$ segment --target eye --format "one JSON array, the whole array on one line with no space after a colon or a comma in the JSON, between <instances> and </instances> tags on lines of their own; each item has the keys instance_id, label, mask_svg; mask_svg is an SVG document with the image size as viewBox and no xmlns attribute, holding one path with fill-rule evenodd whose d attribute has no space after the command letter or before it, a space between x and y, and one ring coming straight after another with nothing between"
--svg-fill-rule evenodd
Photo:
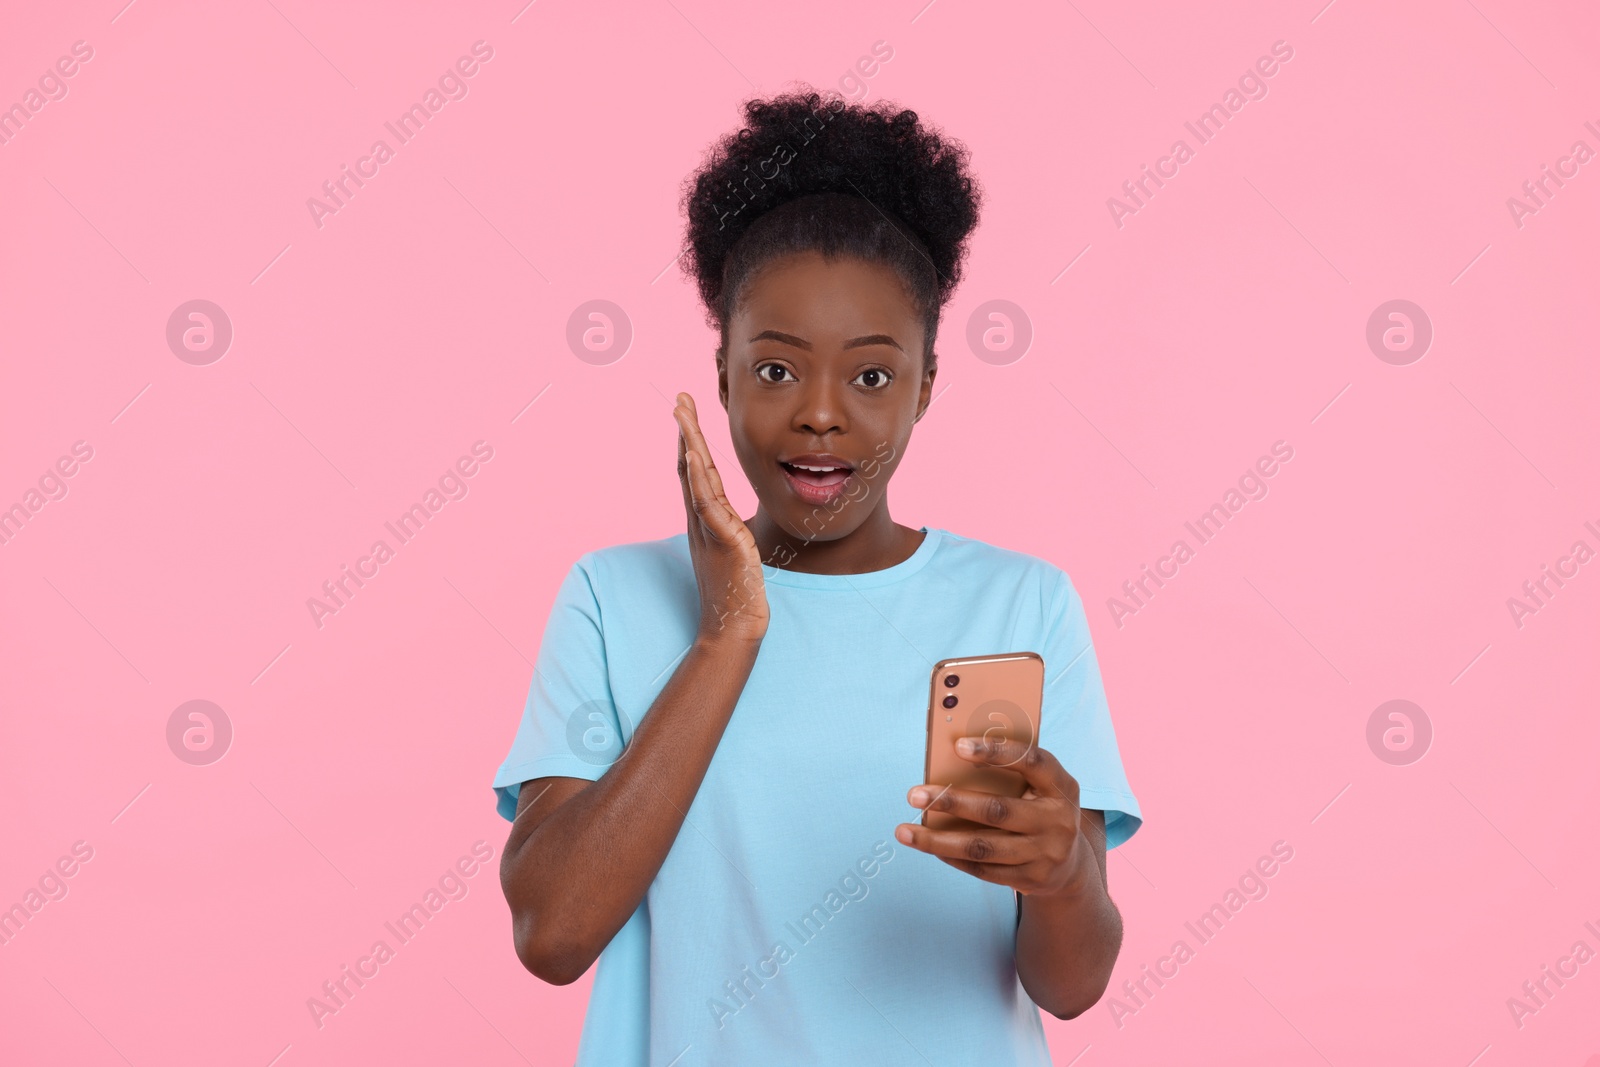
<instances>
[{"instance_id":1,"label":"eye","mask_svg":"<svg viewBox=\"0 0 1600 1067\"><path fill-rule=\"evenodd\" d=\"M886 370L879 368L868 368L860 373L855 380L870 389L881 389L886 387L892 379L892 375Z\"/></svg>"},{"instance_id":2,"label":"eye","mask_svg":"<svg viewBox=\"0 0 1600 1067\"><path fill-rule=\"evenodd\" d=\"M764 382L779 383L794 379L788 369L777 363L769 362L758 365L755 372Z\"/></svg>"}]
</instances>

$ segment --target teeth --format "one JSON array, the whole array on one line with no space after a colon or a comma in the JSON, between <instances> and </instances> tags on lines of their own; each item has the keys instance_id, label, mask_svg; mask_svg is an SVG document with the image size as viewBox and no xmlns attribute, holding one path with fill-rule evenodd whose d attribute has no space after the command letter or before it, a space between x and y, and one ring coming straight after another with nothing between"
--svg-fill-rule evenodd
<instances>
[{"instance_id":1,"label":"teeth","mask_svg":"<svg viewBox=\"0 0 1600 1067\"><path fill-rule=\"evenodd\" d=\"M798 464L789 464L799 469L822 473L828 473L845 468L827 467L815 467Z\"/></svg>"}]
</instances>

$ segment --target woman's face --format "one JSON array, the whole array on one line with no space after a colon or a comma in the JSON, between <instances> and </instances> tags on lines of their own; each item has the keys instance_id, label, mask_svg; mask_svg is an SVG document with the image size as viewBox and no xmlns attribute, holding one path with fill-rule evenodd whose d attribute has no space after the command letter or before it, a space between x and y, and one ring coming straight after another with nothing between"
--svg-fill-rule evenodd
<instances>
[{"instance_id":1,"label":"woman's face","mask_svg":"<svg viewBox=\"0 0 1600 1067\"><path fill-rule=\"evenodd\" d=\"M929 404L934 375L922 371L923 324L897 274L887 267L849 257L828 260L815 251L775 259L757 273L729 324L726 357L719 364L719 387L736 454L768 517L794 539L833 541L857 529L882 503L888 482L903 456L914 424Z\"/></svg>"}]
</instances>

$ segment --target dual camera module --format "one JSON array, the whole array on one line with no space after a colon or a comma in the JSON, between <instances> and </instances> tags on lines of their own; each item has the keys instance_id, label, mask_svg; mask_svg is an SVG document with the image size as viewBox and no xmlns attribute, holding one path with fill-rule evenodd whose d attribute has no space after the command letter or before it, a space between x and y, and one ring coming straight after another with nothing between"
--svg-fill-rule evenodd
<instances>
[{"instance_id":1,"label":"dual camera module","mask_svg":"<svg viewBox=\"0 0 1600 1067\"><path fill-rule=\"evenodd\" d=\"M945 697L942 703L947 710L956 707L958 703L958 698L953 692ZM959 676L954 674L950 674L945 676L943 681L945 686L952 689L959 684Z\"/></svg>"}]
</instances>

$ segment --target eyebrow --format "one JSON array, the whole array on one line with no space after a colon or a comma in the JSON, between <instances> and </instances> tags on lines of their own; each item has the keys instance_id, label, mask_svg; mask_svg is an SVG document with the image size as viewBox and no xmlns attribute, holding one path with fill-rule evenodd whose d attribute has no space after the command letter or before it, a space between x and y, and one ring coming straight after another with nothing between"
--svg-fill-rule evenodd
<instances>
[{"instance_id":1,"label":"eyebrow","mask_svg":"<svg viewBox=\"0 0 1600 1067\"><path fill-rule=\"evenodd\" d=\"M764 339L773 339L810 352L813 346L803 339L778 331L769 329L761 332L750 338L750 343ZM874 334L853 338L842 345L845 350L871 345L886 344L905 351L891 336L884 334Z\"/></svg>"}]
</instances>

